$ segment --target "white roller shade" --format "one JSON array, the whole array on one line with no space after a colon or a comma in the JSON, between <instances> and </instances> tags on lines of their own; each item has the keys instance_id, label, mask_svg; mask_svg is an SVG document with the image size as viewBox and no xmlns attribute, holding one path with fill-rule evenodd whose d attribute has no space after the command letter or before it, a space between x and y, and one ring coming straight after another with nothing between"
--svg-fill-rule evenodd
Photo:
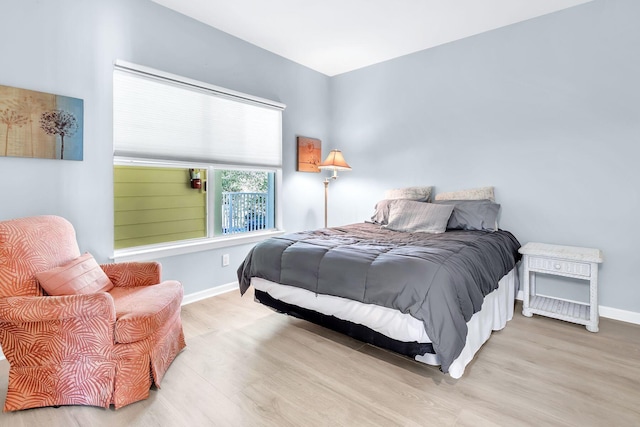
<instances>
[{"instance_id":1,"label":"white roller shade","mask_svg":"<svg viewBox=\"0 0 640 427\"><path fill-rule=\"evenodd\" d=\"M194 161L204 161L227 164L282 167L282 111L285 106L276 102L247 95L127 63L117 62L114 74L114 154L119 156Z\"/></svg>"}]
</instances>

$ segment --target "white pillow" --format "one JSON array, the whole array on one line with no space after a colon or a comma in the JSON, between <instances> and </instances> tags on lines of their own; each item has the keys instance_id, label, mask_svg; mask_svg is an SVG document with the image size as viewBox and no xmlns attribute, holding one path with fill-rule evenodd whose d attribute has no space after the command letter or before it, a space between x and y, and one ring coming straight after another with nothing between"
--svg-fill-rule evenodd
<instances>
[{"instance_id":1,"label":"white pillow","mask_svg":"<svg viewBox=\"0 0 640 427\"><path fill-rule=\"evenodd\" d=\"M442 205L419 202L411 200L394 200L390 203L389 210L389 217L388 224L381 227L397 231L410 232L443 233L446 229L447 224L454 207L453 205Z\"/></svg>"},{"instance_id":2,"label":"white pillow","mask_svg":"<svg viewBox=\"0 0 640 427\"><path fill-rule=\"evenodd\" d=\"M375 205L374 209L374 213L371 218L371 221L376 224L385 225L388 223L389 211L389 206L394 200L385 199L380 201Z\"/></svg>"},{"instance_id":3,"label":"white pillow","mask_svg":"<svg viewBox=\"0 0 640 427\"><path fill-rule=\"evenodd\" d=\"M489 200L495 203L494 189L493 185L488 187L483 187L471 189L449 192L440 193L435 196L435 200Z\"/></svg>"},{"instance_id":4,"label":"white pillow","mask_svg":"<svg viewBox=\"0 0 640 427\"><path fill-rule=\"evenodd\" d=\"M385 191L384 199L406 199L419 201L426 202L428 201L432 192L432 186L418 186L414 187L407 187L403 188L391 189Z\"/></svg>"}]
</instances>

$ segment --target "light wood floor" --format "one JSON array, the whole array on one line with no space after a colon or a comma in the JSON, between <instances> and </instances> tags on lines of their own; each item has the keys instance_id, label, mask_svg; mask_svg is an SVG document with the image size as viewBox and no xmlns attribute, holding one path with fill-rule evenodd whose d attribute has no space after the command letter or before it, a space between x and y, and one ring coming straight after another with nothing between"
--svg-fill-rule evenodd
<instances>
[{"instance_id":1,"label":"light wood floor","mask_svg":"<svg viewBox=\"0 0 640 427\"><path fill-rule=\"evenodd\" d=\"M236 291L183 307L183 320L188 347L176 358L165 377L160 390L152 390L150 398L118 410L75 406L36 409L0 414L0 426L351 426L640 426L640 326L602 319L599 334L588 333L584 327L542 317L524 318L516 306L516 316L503 331L496 332L480 351L461 379L455 381L434 368L378 349L297 319L275 313L255 302L248 293L242 299ZM3 360L0 364L0 403L4 404L9 364Z\"/></svg>"}]
</instances>

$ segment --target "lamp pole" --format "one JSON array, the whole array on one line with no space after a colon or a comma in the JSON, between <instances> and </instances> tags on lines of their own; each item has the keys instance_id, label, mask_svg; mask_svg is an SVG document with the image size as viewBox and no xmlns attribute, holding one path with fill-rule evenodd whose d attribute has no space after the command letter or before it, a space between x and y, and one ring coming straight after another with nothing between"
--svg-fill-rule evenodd
<instances>
[{"instance_id":1,"label":"lamp pole","mask_svg":"<svg viewBox=\"0 0 640 427\"><path fill-rule=\"evenodd\" d=\"M327 206L328 202L328 192L329 178L325 178L324 182L324 227L327 228L328 221L327 223L328 213L327 215L328 210Z\"/></svg>"},{"instance_id":2,"label":"lamp pole","mask_svg":"<svg viewBox=\"0 0 640 427\"><path fill-rule=\"evenodd\" d=\"M340 150L333 149L330 153L327 159L318 166L319 169L332 169L333 174L329 177L326 177L324 181L324 200L325 204L324 219L324 227L327 228L328 224L327 217L328 207L328 187L330 180L334 180L338 178L337 173L338 169L343 170L351 170L351 167L347 164L342 155Z\"/></svg>"}]
</instances>

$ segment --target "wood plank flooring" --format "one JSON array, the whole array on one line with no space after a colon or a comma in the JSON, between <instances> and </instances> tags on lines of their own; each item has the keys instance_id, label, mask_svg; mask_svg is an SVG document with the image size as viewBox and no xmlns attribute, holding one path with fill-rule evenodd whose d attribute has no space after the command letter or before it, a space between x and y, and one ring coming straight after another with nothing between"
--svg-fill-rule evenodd
<instances>
[{"instance_id":1,"label":"wood plank flooring","mask_svg":"<svg viewBox=\"0 0 640 427\"><path fill-rule=\"evenodd\" d=\"M163 380L162 389L152 390L150 398L118 410L77 406L43 408L0 414L0 427L66 426L389 426L640 426L640 326L604 319L600 323L600 332L594 335L581 326L542 317L524 318L518 303L515 317L504 330L495 333L482 348L461 379L454 380L437 369L365 344L301 320L276 313L254 302L250 293L241 298L236 291L182 307L182 317L188 346L175 360ZM3 360L0 364L0 403L4 404L9 364Z\"/></svg>"}]
</instances>

